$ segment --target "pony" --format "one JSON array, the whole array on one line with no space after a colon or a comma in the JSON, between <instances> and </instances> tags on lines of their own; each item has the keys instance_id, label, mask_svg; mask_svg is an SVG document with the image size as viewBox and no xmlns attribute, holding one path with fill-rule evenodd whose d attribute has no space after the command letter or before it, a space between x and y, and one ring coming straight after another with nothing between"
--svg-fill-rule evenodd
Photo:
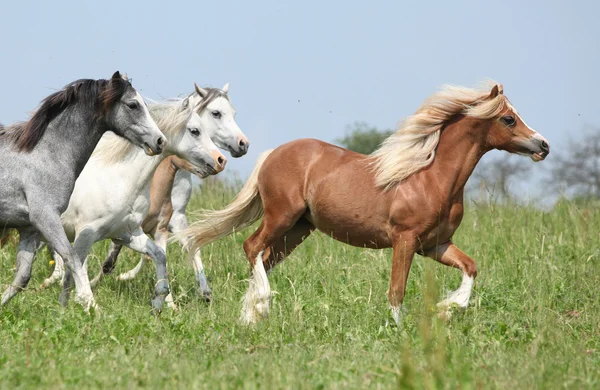
<instances>
[{"instance_id":1,"label":"pony","mask_svg":"<svg viewBox=\"0 0 600 390\"><path fill-rule=\"evenodd\" d=\"M150 189L150 208L147 216L142 225L143 230L157 241L165 249L169 231L178 232L188 227L185 210L190 199L192 190L192 174L184 161L174 156L164 160L159 166L154 175ZM222 89L214 88L201 88L194 84L196 95L202 100L196 111L200 117L201 127L206 130L215 144L221 149L229 151L232 157L241 157L247 153L250 143L247 137L241 131L234 119L235 111L228 96L229 82ZM212 293L206 278L199 251L195 251L192 257L192 263L201 296L207 301L211 301ZM92 288L106 275L113 271L122 246L112 243L107 256L103 264L101 272L91 281ZM117 279L122 281L134 279L141 271L145 262L143 257L134 268L117 276ZM166 301L174 308L172 297L168 296ZM183 247L187 246L185 241L180 241Z\"/></svg>"},{"instance_id":2,"label":"pony","mask_svg":"<svg viewBox=\"0 0 600 390\"><path fill-rule=\"evenodd\" d=\"M76 300L88 308L92 302L92 292L85 282L86 277L81 257L70 244L61 223L60 216L66 208L77 179L103 134L110 129L119 136L127 139L150 155L161 154L166 142L165 138L150 115L144 101L128 80L117 71L107 80L82 79L69 83L61 90L46 97L30 119L10 126L0 131L0 237L9 229L18 229L20 237L17 252L17 267L15 279L3 294L1 304L6 304L12 297L26 286L30 277L33 258L42 238L64 259L69 269L73 272L78 290Z\"/></svg>"},{"instance_id":3,"label":"pony","mask_svg":"<svg viewBox=\"0 0 600 390\"><path fill-rule=\"evenodd\" d=\"M396 131L371 155L363 155L314 139L300 139L263 153L246 183L231 204L222 210L202 212L196 222L179 234L189 241L188 247L193 250L247 227L263 217L258 229L244 241L243 248L251 267L251 278L243 302L241 320L248 325L269 314L270 293L267 272L286 257L316 229L339 241L355 246L378 249L392 247L393 255L388 298L393 319L400 326L406 285L414 254L420 254L462 271L463 277L460 287L437 305L442 309L454 306L467 308L477 271L476 263L451 241L463 217L464 187L480 158L488 151L496 149L527 156L536 161L544 160L551 150L548 141L527 125L504 94L502 85L494 84L490 91L456 86L446 86L428 98L413 115L405 119Z\"/></svg>"},{"instance_id":4,"label":"pony","mask_svg":"<svg viewBox=\"0 0 600 390\"><path fill-rule=\"evenodd\" d=\"M217 149L206 131L202 129L199 117L195 112L198 102L192 96L181 99L175 99L162 103L154 102L149 105L150 113L169 141L162 155L153 157L145 156L115 137L106 136L101 140L92 157L84 169L76 184L67 209L61 217L67 235L74 240L74 246L87 256L93 243L107 238L151 257L155 261L157 281L152 302L153 310L160 311L169 292L166 253L163 246L157 244L142 232L141 224L148 212L151 180L157 167L168 155L176 155L189 163L189 169L202 178L221 172L225 168L226 158ZM60 301L64 305L68 300L71 281L69 270L66 270ZM123 178L116 182L117 177Z\"/></svg>"}]
</instances>

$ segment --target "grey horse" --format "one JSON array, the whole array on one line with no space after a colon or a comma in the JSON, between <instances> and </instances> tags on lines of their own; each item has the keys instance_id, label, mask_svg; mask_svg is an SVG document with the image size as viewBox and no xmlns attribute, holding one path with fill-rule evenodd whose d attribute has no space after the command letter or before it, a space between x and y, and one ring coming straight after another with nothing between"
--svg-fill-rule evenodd
<instances>
[{"instance_id":1,"label":"grey horse","mask_svg":"<svg viewBox=\"0 0 600 390\"><path fill-rule=\"evenodd\" d=\"M167 140L152 119L142 98L126 79L117 70L109 80L98 80L84 79L72 82L59 91L45 98L29 121L18 123L0 130L0 237L7 230L13 228L19 231L20 239L17 252L17 267L15 279L3 294L1 304L4 305L22 289L26 287L29 280L33 258L41 240L45 239L49 246L62 256L74 276L76 289L76 301L84 306L86 310L95 305L87 274L87 265L82 262L83 257L71 245L63 229L60 217L66 209L77 178L81 172L103 134L109 130L143 148L149 156L161 153Z\"/></svg>"}]
</instances>

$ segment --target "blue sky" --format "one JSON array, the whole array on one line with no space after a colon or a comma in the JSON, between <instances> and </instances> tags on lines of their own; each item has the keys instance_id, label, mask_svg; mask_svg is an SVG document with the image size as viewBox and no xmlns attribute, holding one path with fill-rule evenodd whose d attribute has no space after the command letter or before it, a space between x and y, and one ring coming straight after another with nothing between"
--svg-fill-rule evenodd
<instances>
[{"instance_id":1,"label":"blue sky","mask_svg":"<svg viewBox=\"0 0 600 390\"><path fill-rule=\"evenodd\" d=\"M411 113L444 82L471 86L488 77L503 83L506 93L527 123L550 140L553 153L562 150L570 138L578 137L587 125L600 125L600 22L600 1L437 1L431 2L369 1L250 1L152 1L52 2L23 0L2 5L0 96L0 121L5 124L26 118L42 98L77 78L108 78L116 69L127 73L145 98L161 99L191 92L194 83L219 87L231 81L230 96L238 112L237 121L252 143L248 156L229 162L228 168L248 174L260 152L297 138L312 137L330 141L344 134L347 125L362 120L381 128L392 128L401 119ZM543 164L549 165L552 156L533 171L531 181L523 191L537 191Z\"/></svg>"}]
</instances>

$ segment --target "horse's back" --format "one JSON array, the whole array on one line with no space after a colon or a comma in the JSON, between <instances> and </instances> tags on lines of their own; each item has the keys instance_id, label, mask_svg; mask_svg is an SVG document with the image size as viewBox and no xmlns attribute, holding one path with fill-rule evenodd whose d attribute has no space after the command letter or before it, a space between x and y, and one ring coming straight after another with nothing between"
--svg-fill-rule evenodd
<instances>
[{"instance_id":1,"label":"horse's back","mask_svg":"<svg viewBox=\"0 0 600 390\"><path fill-rule=\"evenodd\" d=\"M389 207L388 196L376 187L370 165L370 157L316 139L300 139L283 145L273 151L265 161L259 179L261 196L268 196L271 206L277 207L281 204L300 197L307 210L305 216L316 228L337 239L356 246L378 248L389 246L388 223Z\"/></svg>"}]
</instances>

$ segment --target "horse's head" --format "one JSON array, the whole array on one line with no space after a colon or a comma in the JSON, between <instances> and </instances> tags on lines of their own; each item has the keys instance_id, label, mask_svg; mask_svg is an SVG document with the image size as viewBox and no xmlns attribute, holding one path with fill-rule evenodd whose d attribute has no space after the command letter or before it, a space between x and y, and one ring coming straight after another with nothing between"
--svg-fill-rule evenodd
<instances>
[{"instance_id":1,"label":"horse's head","mask_svg":"<svg viewBox=\"0 0 600 390\"><path fill-rule=\"evenodd\" d=\"M108 129L121 136L127 139L137 146L141 147L149 155L153 155L160 154L166 145L166 139L152 118L145 103L140 95L124 77L117 71L113 75L102 93L101 102L103 106L104 118Z\"/></svg>"},{"instance_id":2,"label":"horse's head","mask_svg":"<svg viewBox=\"0 0 600 390\"><path fill-rule=\"evenodd\" d=\"M487 144L493 148L523 155L528 156L535 161L540 161L545 159L550 151L549 142L542 136L526 124L515 109L503 95L502 85L495 85L492 89L488 99L505 99L504 107L496 116L491 119L492 123L487 136Z\"/></svg>"},{"instance_id":3,"label":"horse's head","mask_svg":"<svg viewBox=\"0 0 600 390\"><path fill-rule=\"evenodd\" d=\"M202 128L208 132L211 138L219 148L229 151L232 157L240 157L246 154L249 148L250 143L248 139L240 129L235 120L235 111L228 97L229 82L221 89L211 88L209 89L201 88L194 84L196 94L192 95L193 98L198 100L196 107L202 123Z\"/></svg>"},{"instance_id":4,"label":"horse's head","mask_svg":"<svg viewBox=\"0 0 600 390\"><path fill-rule=\"evenodd\" d=\"M202 126L202 122L200 117L190 105L189 97L182 101L180 109L188 111L190 115L185 127L179 133L179 135L173 138L169 147L172 149L176 156L185 161L180 161L180 167L203 178L216 174L224 170L227 161L225 156L220 152L207 131Z\"/></svg>"}]
</instances>

